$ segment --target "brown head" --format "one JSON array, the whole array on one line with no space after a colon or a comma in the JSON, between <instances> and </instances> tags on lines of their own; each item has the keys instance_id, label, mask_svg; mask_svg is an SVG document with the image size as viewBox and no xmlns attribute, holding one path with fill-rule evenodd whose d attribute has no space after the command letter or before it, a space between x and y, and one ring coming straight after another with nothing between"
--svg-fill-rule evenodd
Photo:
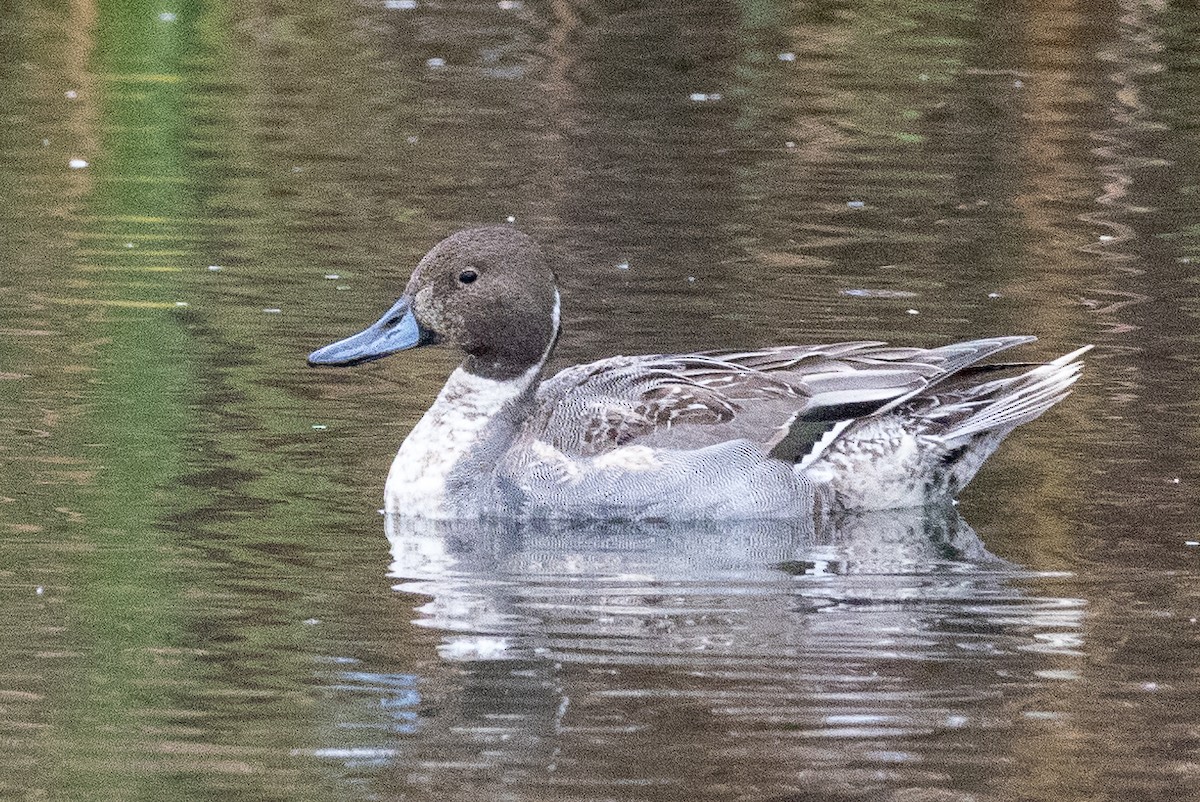
<instances>
[{"instance_id":1,"label":"brown head","mask_svg":"<svg viewBox=\"0 0 1200 802\"><path fill-rule=\"evenodd\" d=\"M313 365L351 365L377 359L395 352L441 342L458 348L466 354L465 368L475 374L500 380L516 377L544 361L558 332L558 295L555 280L542 251L534 240L512 227L496 226L463 230L437 243L419 262L399 300L381 319L364 331L314 351L307 360Z\"/></svg>"}]
</instances>

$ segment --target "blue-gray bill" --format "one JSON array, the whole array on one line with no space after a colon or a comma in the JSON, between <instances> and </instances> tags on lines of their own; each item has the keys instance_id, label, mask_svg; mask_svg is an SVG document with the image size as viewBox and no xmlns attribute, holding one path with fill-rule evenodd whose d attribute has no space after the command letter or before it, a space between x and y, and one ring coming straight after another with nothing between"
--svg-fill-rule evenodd
<instances>
[{"instance_id":1,"label":"blue-gray bill","mask_svg":"<svg viewBox=\"0 0 1200 802\"><path fill-rule=\"evenodd\" d=\"M315 366L349 366L376 360L393 353L422 345L431 341L431 337L421 328L412 311L410 299L403 297L375 323L363 331L315 350L308 357L308 364Z\"/></svg>"}]
</instances>

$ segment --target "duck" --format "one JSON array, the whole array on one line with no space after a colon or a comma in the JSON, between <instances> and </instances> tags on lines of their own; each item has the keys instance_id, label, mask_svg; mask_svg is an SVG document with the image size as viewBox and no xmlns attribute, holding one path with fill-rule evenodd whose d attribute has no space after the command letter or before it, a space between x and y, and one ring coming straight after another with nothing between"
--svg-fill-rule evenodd
<instances>
[{"instance_id":1,"label":"duck","mask_svg":"<svg viewBox=\"0 0 1200 802\"><path fill-rule=\"evenodd\" d=\"M384 483L385 511L389 516L445 520L516 519L643 521L795 520L830 511L865 512L923 507L953 501L1009 433L1064 400L1079 376L1088 345L1045 363L985 363L994 354L1036 339L1024 335L988 337L931 348L894 346L876 341L609 357L546 375L546 365L561 334L561 296L547 254L534 239L510 225L463 229L438 242L418 263L398 300L372 326L309 353L310 366L346 368L403 351L441 344L457 349L463 358L431 405L400 445Z\"/></svg>"}]
</instances>

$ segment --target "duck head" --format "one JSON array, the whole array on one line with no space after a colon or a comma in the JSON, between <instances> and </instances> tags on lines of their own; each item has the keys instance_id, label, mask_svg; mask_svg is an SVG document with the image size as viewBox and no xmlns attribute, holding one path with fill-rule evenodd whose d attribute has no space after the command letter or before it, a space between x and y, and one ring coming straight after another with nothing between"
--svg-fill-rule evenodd
<instances>
[{"instance_id":1,"label":"duck head","mask_svg":"<svg viewBox=\"0 0 1200 802\"><path fill-rule=\"evenodd\" d=\"M530 237L511 227L499 226L462 230L438 243L419 262L399 300L374 324L358 333L312 352L307 359L311 366L347 366L370 361L404 350L442 342L465 352L464 367L475 374L500 381L522 375L546 359L557 335L559 298L555 280L540 247Z\"/></svg>"}]
</instances>

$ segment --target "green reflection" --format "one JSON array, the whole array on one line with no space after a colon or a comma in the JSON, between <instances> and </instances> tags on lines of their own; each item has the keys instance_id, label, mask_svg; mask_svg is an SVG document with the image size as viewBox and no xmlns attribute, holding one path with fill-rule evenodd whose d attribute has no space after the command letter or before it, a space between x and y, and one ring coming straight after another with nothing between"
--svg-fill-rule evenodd
<instances>
[{"instance_id":1,"label":"green reflection","mask_svg":"<svg viewBox=\"0 0 1200 802\"><path fill-rule=\"evenodd\" d=\"M186 336L166 310L178 294L177 260L188 253L194 207L180 179L186 172L182 143L184 92L179 72L179 54L186 31L173 4L125 2L98 5L90 66L99 79L93 113L96 154L90 168L91 189L78 210L82 232L77 295L59 302L101 312L90 336L103 338L96 356L86 439L95 444L100 469L82 504L94 545L75 587L76 623L89 658L70 690L74 697L58 727L70 736L57 781L72 798L180 798L139 761L129 761L147 729L156 725L146 713L169 705L170 687L195 669L172 653L181 636L179 585L170 568L174 535L161 524L164 513L182 508L177 483L184 469L186 410L182 400L194 383Z\"/></svg>"},{"instance_id":2,"label":"green reflection","mask_svg":"<svg viewBox=\"0 0 1200 802\"><path fill-rule=\"evenodd\" d=\"M368 693L363 714L329 691L340 669L314 668L312 654L362 659L385 672L445 677L431 695L454 705L469 685L433 656L441 634L408 625L420 597L390 594L373 510L393 449L445 378L451 354L332 375L303 369L305 350L375 315L423 248L452 227L510 215L559 248L571 322L561 353L572 362L628 352L876 337L922 344L1025 329L1051 337L1046 352L1095 337L1075 298L1092 290L1099 265L1076 246L1093 238L1096 125L1114 89L1091 28L1052 29L1063 8L1015 9L971 2L690 3L679 6L527 2L514 14L488 2L390 9L376 2L322 4L48 3L0 17L0 96L0 138L0 218L0 301L24 335L0 341L0 371L36 374L0 385L1 420L21 432L0 445L0 516L18 557L44 573L0 566L0 579L47 585L9 611L6 715L43 735L9 735L36 765L27 787L0 775L0 798L14 787L65 799L315 798L314 777L328 774L343 799L357 787L399 797L405 778L400 770L314 759L315 746L408 747L407 734L342 728L343 722L389 720ZM1155 469L1109 470L1115 478L1176 476L1194 467L1193 365L1150 363L1157 385L1130 384L1109 353L1054 416L1012 437L967 495L968 516L1002 552L1036 568L1070 566L1082 540L1076 524L1107 453L1157 456ZM1131 286L1166 301L1116 343L1192 342L1197 316L1195 259L1195 12L1175 5L1168 9L1166 64L1150 106L1169 124L1171 169L1136 201L1155 214L1170 259ZM960 754L995 754L985 781L998 784L1069 764L1052 729L1013 739L1002 716L986 750L970 728L946 737ZM861 287L916 291L918 301L850 300L838 290ZM1153 397L1173 398L1167 415L1132 414ZM302 623L340 605L355 605L329 626ZM746 763L748 775L771 769L769 749ZM423 736L427 753L468 747ZM574 776L597 774L589 744ZM721 102L692 103L694 90L721 92ZM618 277L610 265L624 258L637 268ZM698 756L715 741L697 727ZM448 69L426 70L428 57L446 57Z\"/></svg>"}]
</instances>

